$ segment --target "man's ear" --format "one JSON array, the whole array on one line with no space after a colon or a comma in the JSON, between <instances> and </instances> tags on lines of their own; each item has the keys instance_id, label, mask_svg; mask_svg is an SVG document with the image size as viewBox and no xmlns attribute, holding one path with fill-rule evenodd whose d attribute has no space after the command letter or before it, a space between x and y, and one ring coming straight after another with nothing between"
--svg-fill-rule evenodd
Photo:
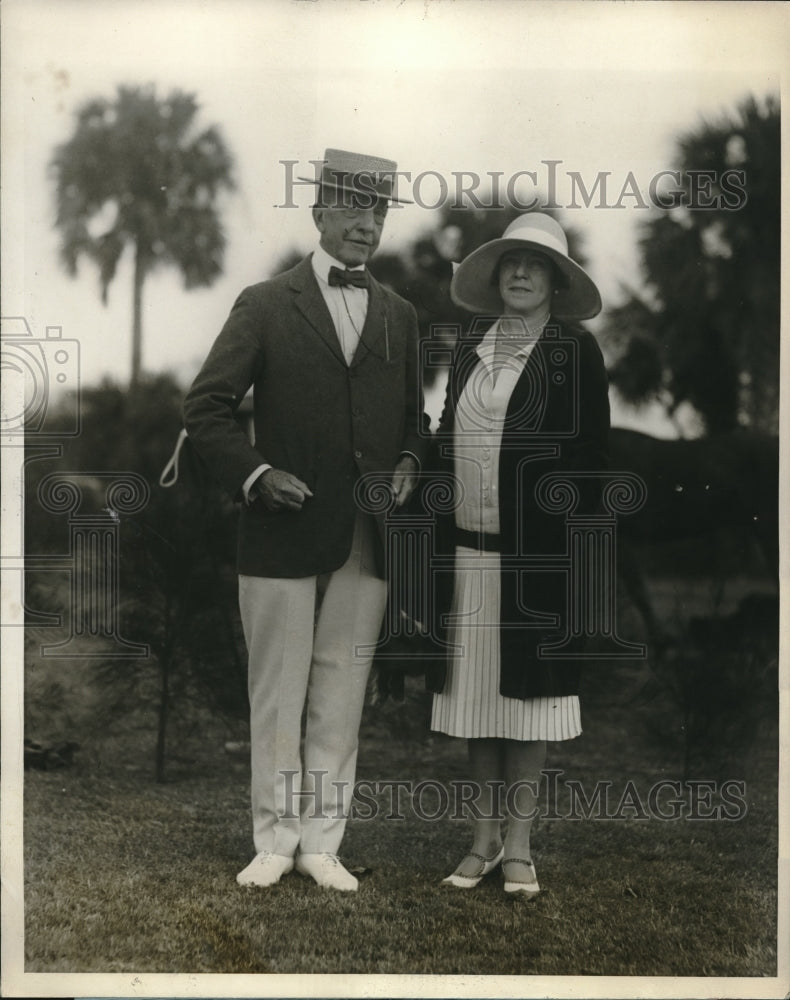
<instances>
[{"instance_id":1,"label":"man's ear","mask_svg":"<svg viewBox=\"0 0 790 1000\"><path fill-rule=\"evenodd\" d=\"M314 206L312 209L312 216L317 229L322 233L324 232L324 215L325 209L319 206Z\"/></svg>"}]
</instances>

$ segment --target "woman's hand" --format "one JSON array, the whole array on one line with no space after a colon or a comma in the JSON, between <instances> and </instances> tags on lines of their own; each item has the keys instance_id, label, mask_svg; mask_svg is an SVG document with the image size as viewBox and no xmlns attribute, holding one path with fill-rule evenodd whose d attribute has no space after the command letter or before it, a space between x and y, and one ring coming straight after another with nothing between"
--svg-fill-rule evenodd
<instances>
[{"instance_id":1,"label":"woman's hand","mask_svg":"<svg viewBox=\"0 0 790 1000\"><path fill-rule=\"evenodd\" d=\"M392 482L392 487L396 500L396 506L403 506L407 501L415 489L417 481L418 464L412 455L404 455L399 461L394 470Z\"/></svg>"}]
</instances>

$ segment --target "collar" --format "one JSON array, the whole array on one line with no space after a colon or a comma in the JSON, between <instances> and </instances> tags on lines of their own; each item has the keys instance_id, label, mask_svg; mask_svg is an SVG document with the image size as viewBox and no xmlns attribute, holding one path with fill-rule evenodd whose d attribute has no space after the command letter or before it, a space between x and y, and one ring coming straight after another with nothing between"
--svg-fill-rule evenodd
<instances>
[{"instance_id":1,"label":"collar","mask_svg":"<svg viewBox=\"0 0 790 1000\"><path fill-rule=\"evenodd\" d=\"M497 319L494 323L486 332L475 350L478 355L485 363L491 362L496 351L497 339L501 329L501 319ZM517 357L523 355L528 356L542 334L543 326L541 326L532 339L521 344L512 356Z\"/></svg>"},{"instance_id":2,"label":"collar","mask_svg":"<svg viewBox=\"0 0 790 1000\"><path fill-rule=\"evenodd\" d=\"M328 286L328 280L329 270L332 265L342 270L346 269L346 265L341 262L330 255L319 244L314 251L312 257L312 266L314 274L325 284ZM349 270L364 270L365 265L360 265Z\"/></svg>"},{"instance_id":3,"label":"collar","mask_svg":"<svg viewBox=\"0 0 790 1000\"><path fill-rule=\"evenodd\" d=\"M490 357L493 353L495 349L497 332L499 327L499 320L496 320L492 326L487 330L477 347L476 352L480 358L484 360Z\"/></svg>"}]
</instances>

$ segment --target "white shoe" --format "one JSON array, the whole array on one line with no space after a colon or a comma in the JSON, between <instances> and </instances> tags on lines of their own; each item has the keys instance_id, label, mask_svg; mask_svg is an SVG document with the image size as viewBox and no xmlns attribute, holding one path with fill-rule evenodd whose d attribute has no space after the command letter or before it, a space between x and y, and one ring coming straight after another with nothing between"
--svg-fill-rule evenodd
<instances>
[{"instance_id":1,"label":"white shoe","mask_svg":"<svg viewBox=\"0 0 790 1000\"><path fill-rule=\"evenodd\" d=\"M358 891L358 879L346 870L336 855L328 853L303 853L296 857L295 865L297 872L303 875L312 877L319 886L342 891Z\"/></svg>"},{"instance_id":2,"label":"white shoe","mask_svg":"<svg viewBox=\"0 0 790 1000\"><path fill-rule=\"evenodd\" d=\"M474 888L479 884L483 877L491 873L502 860L505 848L501 847L492 858L487 858L475 852L469 852L462 861L459 869L469 856L478 862L477 869L474 874L470 876L459 874L457 870L442 880L442 884L452 885L458 888Z\"/></svg>"},{"instance_id":3,"label":"white shoe","mask_svg":"<svg viewBox=\"0 0 790 1000\"><path fill-rule=\"evenodd\" d=\"M252 885L264 887L276 884L283 875L291 871L295 865L292 857L276 854L267 850L262 850L247 867L237 875L236 880L239 885Z\"/></svg>"},{"instance_id":4,"label":"white shoe","mask_svg":"<svg viewBox=\"0 0 790 1000\"><path fill-rule=\"evenodd\" d=\"M534 863L530 860L517 858L503 860L502 864L505 875L504 891L507 893L522 893L528 898L537 895L540 890L535 871ZM530 876L525 880L509 880L504 867L511 864L519 864L527 868Z\"/></svg>"}]
</instances>

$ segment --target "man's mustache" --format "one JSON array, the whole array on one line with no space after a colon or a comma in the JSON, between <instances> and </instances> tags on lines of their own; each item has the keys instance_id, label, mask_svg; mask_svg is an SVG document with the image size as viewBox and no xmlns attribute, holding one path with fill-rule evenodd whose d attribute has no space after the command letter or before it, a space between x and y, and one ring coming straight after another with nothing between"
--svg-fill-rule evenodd
<instances>
[{"instance_id":1,"label":"man's mustache","mask_svg":"<svg viewBox=\"0 0 790 1000\"><path fill-rule=\"evenodd\" d=\"M350 236L354 231L353 229L344 232L344 239L351 239L355 242L363 243L368 246L372 246L372 241L360 236Z\"/></svg>"}]
</instances>

